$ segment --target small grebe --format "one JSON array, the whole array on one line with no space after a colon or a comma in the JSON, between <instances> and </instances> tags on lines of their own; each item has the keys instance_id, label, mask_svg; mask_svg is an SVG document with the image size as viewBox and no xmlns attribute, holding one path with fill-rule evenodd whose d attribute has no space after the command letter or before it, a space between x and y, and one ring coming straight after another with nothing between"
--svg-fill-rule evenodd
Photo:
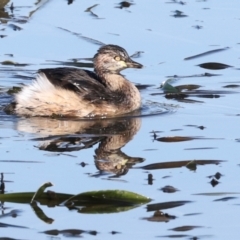
<instances>
[{"instance_id":1,"label":"small grebe","mask_svg":"<svg viewBox=\"0 0 240 240\"><path fill-rule=\"evenodd\" d=\"M36 78L32 84L24 87L20 92L15 95L15 107L14 111L17 115L28 116L61 116L82 117L103 117L121 115L135 110L141 107L141 97L137 88L120 74L120 71L127 68L142 68L142 65L132 60L124 49L115 45L105 45L99 49L93 59L94 67L94 72L86 70L71 68L40 69Z\"/></svg>"}]
</instances>

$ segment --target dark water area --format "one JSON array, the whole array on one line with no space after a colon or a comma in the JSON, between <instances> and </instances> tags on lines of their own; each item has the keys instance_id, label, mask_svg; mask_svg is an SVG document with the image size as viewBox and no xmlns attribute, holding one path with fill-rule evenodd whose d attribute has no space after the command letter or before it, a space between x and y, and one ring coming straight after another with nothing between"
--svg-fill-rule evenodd
<instances>
[{"instance_id":1,"label":"dark water area","mask_svg":"<svg viewBox=\"0 0 240 240\"><path fill-rule=\"evenodd\" d=\"M186 2L178 1L90 1L64 0L14 1L0 0L0 196L1 204L0 239L65 239L71 237L81 237L92 239L238 239L240 235L238 229L239 215L239 178L240 164L239 151L240 135L239 124L240 110L239 103L240 81L239 73L240 67L240 2L236 0L221 2L215 0ZM92 70L92 59L98 48L105 44L116 44L126 49L133 59L144 65L144 69L128 69L121 72L138 87L142 97L142 110L117 118L108 119L28 118L7 115L2 109L12 101L15 89L32 82L38 69L65 66L82 68Z\"/></svg>"}]
</instances>

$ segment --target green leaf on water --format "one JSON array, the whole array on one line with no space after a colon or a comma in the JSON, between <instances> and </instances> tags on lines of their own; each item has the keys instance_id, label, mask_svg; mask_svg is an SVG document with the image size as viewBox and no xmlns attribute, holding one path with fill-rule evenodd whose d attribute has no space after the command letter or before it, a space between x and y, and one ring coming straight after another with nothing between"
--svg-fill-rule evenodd
<instances>
[{"instance_id":1,"label":"green leaf on water","mask_svg":"<svg viewBox=\"0 0 240 240\"><path fill-rule=\"evenodd\" d=\"M9 60L5 60L5 61L0 62L1 65L11 66L22 67L28 66L32 64L22 63L20 63Z\"/></svg>"},{"instance_id":2,"label":"green leaf on water","mask_svg":"<svg viewBox=\"0 0 240 240\"><path fill-rule=\"evenodd\" d=\"M107 204L119 204L130 205L146 203L152 200L146 197L132 192L121 190L102 190L100 191L95 191L87 192L76 195L71 198L67 200L66 204L71 201L71 202L76 201L81 201L79 202L84 203L87 205L96 203Z\"/></svg>"},{"instance_id":3,"label":"green leaf on water","mask_svg":"<svg viewBox=\"0 0 240 240\"><path fill-rule=\"evenodd\" d=\"M95 205L91 206L77 207L79 213L88 214L94 214L115 213L127 211L135 208L139 206L140 205L124 206L109 205L103 204L105 205Z\"/></svg>"},{"instance_id":4,"label":"green leaf on water","mask_svg":"<svg viewBox=\"0 0 240 240\"><path fill-rule=\"evenodd\" d=\"M177 88L172 86L172 85L169 83L173 81L173 79L169 79L167 80L161 84L161 88L163 89L164 93L178 93L180 92Z\"/></svg>"},{"instance_id":5,"label":"green leaf on water","mask_svg":"<svg viewBox=\"0 0 240 240\"><path fill-rule=\"evenodd\" d=\"M11 95L14 94L15 94L21 91L21 89L23 88L14 86L8 90L7 93Z\"/></svg>"},{"instance_id":6,"label":"green leaf on water","mask_svg":"<svg viewBox=\"0 0 240 240\"><path fill-rule=\"evenodd\" d=\"M66 201L65 205L72 204L75 206L85 206L83 207L77 208L79 213L109 213L126 211L134 208L151 201L151 199L133 192L126 191L120 190L104 190L98 191L87 192L76 195Z\"/></svg>"},{"instance_id":7,"label":"green leaf on water","mask_svg":"<svg viewBox=\"0 0 240 240\"><path fill-rule=\"evenodd\" d=\"M43 221L44 222L48 224L52 224L54 220L55 219L50 218L47 216L46 215L43 211L37 204L37 202L33 202L32 204L31 202L31 206L33 210L37 217Z\"/></svg>"},{"instance_id":8,"label":"green leaf on water","mask_svg":"<svg viewBox=\"0 0 240 240\"><path fill-rule=\"evenodd\" d=\"M52 186L54 185L50 182L46 182L48 183L43 184L36 192L31 200L30 204L31 202L32 204L34 200L35 202L35 199L40 198L43 193L45 189L51 186Z\"/></svg>"},{"instance_id":9,"label":"green leaf on water","mask_svg":"<svg viewBox=\"0 0 240 240\"><path fill-rule=\"evenodd\" d=\"M46 183L38 189L37 193L31 192L14 193L4 194L0 194L0 201L31 204L36 201L43 205L52 206L56 206L63 205L70 209L75 209L83 213L107 213L125 211L129 210L151 201L151 199L139 194L132 192L121 190L106 190L86 192L75 195L60 193L56 193L52 191L43 192L47 187L51 186L51 183ZM49 219L46 220L46 217L37 209L37 212L42 216L41 219L45 219L44 221L49 222Z\"/></svg>"},{"instance_id":10,"label":"green leaf on water","mask_svg":"<svg viewBox=\"0 0 240 240\"><path fill-rule=\"evenodd\" d=\"M197 163L194 159L193 161L188 162L186 165L187 168L194 171L197 169Z\"/></svg>"}]
</instances>

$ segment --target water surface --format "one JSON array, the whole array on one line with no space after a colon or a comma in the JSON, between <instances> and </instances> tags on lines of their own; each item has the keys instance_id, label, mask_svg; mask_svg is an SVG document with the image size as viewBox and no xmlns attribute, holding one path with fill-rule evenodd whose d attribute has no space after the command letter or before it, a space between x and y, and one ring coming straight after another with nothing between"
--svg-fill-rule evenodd
<instances>
[{"instance_id":1,"label":"water surface","mask_svg":"<svg viewBox=\"0 0 240 240\"><path fill-rule=\"evenodd\" d=\"M100 43L120 45L126 49L130 55L140 51L141 53L136 60L145 66L140 70L128 69L122 73L134 83L143 85L140 90L143 98L142 114L151 116L95 121L82 121L47 119L27 119L6 115L1 109L0 116L0 150L1 172L4 173L5 193L24 192L34 192L45 182L51 182L55 185L49 189L58 192L72 194L96 190L120 189L135 192L151 198L150 206L142 205L137 208L123 212L107 214L85 214L59 206L52 207L38 205L44 214L53 221L47 223L37 216L30 205L5 202L2 206L2 221L1 236L16 239L45 239L52 236L63 238L73 235L88 238L123 239L169 239L174 237L178 239L239 239L238 225L239 219L239 138L239 55L240 49L239 30L239 1L233 0L229 2L207 1L195 1L182 4L176 1L131 1L128 7L120 6L119 2L89 1L27 1L19 0L12 5L9 1L0 14L0 33L1 37L0 60L0 101L1 108L11 101L12 97L5 92L11 87L30 83L38 68L65 66L83 66L90 69L91 62L84 60L73 61L79 58L91 58L99 47ZM173 88L180 86L181 91L171 95L159 86L168 79ZM209 68L209 63L225 64L231 66L218 70ZM227 47L227 49L210 53L187 60L185 58ZM161 191L166 186L171 186L178 190L171 193ZM198 65L207 63L207 69ZM68 229L84 230L74 232ZM46 232L54 229L59 230L54 232ZM192 85L199 85L195 89Z\"/></svg>"}]
</instances>

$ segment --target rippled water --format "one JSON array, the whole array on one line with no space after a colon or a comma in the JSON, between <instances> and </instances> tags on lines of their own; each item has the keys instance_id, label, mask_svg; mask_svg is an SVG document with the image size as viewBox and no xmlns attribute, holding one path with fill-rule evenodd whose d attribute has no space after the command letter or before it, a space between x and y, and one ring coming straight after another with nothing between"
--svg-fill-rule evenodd
<instances>
[{"instance_id":1,"label":"rippled water","mask_svg":"<svg viewBox=\"0 0 240 240\"><path fill-rule=\"evenodd\" d=\"M56 192L73 195L94 190L125 190L144 195L152 199L150 203L128 210L105 214L85 214L61 205L55 207L38 203L38 208L18 202L2 202L1 231L0 237L6 237L14 239L42 239L53 237L83 236L87 238L142 239L238 239L239 201L239 113L239 59L240 55L239 40L239 1L233 0L227 2L209 1L180 2L176 1L135 1L121 5L113 1L27 1L19 0L12 3L0 0L0 6L6 6L0 12L0 133L0 161L5 187L5 193L34 192L45 182L51 182L55 185L48 189ZM30 83L39 68L66 66L76 66L91 69L92 64L85 59L93 56L101 43L112 43L124 47L130 55L136 53L137 61L143 64L144 68L140 70L128 69L122 73L139 87L143 100L141 112L136 112L134 117L83 121L70 119L22 118L5 114L2 108L12 100L12 96L6 93L9 88Z\"/></svg>"}]
</instances>

